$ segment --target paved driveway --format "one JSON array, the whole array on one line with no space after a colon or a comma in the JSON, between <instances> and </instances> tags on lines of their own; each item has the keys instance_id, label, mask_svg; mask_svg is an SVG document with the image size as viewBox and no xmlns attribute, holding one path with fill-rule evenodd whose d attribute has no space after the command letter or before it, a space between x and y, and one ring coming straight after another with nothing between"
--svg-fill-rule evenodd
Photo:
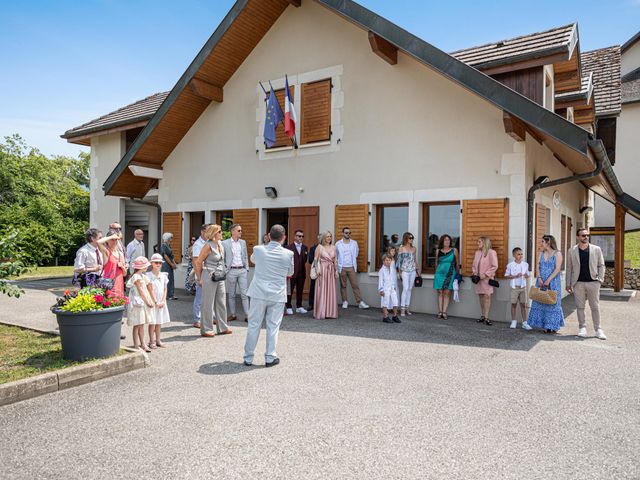
<instances>
[{"instance_id":1,"label":"paved driveway","mask_svg":"<svg viewBox=\"0 0 640 480\"><path fill-rule=\"evenodd\" d=\"M329 478L584 479L640 479L640 354L638 326L640 301L603 301L604 325L611 340L577 339L575 313L569 313L568 325L558 337L509 329L507 325L481 326L471 320L415 315L400 325L382 324L378 312L351 309L338 320L315 321L307 316L285 317L278 350L283 362L275 368L245 367L241 364L246 324L235 321L234 335L204 339L188 324L189 298L170 303L176 321L165 329L168 348L151 353L152 367L0 409L0 469L2 478L60 478L85 479L142 478L165 479ZM263 337L255 360L262 361ZM0 310L6 308L7 300L0 300Z\"/></svg>"}]
</instances>

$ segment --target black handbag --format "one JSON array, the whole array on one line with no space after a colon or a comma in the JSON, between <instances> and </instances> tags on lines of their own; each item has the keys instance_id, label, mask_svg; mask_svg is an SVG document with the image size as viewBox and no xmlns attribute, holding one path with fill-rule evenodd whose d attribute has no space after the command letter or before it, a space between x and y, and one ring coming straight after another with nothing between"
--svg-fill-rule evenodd
<instances>
[{"instance_id":1,"label":"black handbag","mask_svg":"<svg viewBox=\"0 0 640 480\"><path fill-rule=\"evenodd\" d=\"M472 275L471 278L472 283L476 284L479 283L480 279L481 278L477 275Z\"/></svg>"},{"instance_id":2,"label":"black handbag","mask_svg":"<svg viewBox=\"0 0 640 480\"><path fill-rule=\"evenodd\" d=\"M494 279L489 279L488 282L489 285L493 287L498 288L500 287L500 285L498 281Z\"/></svg>"},{"instance_id":3,"label":"black handbag","mask_svg":"<svg viewBox=\"0 0 640 480\"><path fill-rule=\"evenodd\" d=\"M211 279L213 282L224 281L226 278L228 271L228 270L225 264L221 261L219 261L211 274Z\"/></svg>"},{"instance_id":4,"label":"black handbag","mask_svg":"<svg viewBox=\"0 0 640 480\"><path fill-rule=\"evenodd\" d=\"M415 280L414 281L414 287L422 287L423 285L423 280L421 276L416 276Z\"/></svg>"}]
</instances>

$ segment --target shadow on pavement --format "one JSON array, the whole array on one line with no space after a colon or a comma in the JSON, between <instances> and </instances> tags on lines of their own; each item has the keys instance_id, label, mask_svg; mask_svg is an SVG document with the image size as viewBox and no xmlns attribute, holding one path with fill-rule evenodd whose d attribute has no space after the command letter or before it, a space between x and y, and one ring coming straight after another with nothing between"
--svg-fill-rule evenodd
<instances>
[{"instance_id":1,"label":"shadow on pavement","mask_svg":"<svg viewBox=\"0 0 640 480\"><path fill-rule=\"evenodd\" d=\"M214 362L201 365L198 370L198 373L209 375L229 375L249 372L260 367L257 365L253 365L249 367L240 362L235 362L227 360L222 362Z\"/></svg>"}]
</instances>

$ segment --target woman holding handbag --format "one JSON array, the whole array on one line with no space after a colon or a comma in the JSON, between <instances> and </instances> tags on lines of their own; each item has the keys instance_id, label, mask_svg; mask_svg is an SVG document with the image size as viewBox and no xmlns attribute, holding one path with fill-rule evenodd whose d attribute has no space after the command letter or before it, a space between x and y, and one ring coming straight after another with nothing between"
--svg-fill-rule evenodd
<instances>
[{"instance_id":1,"label":"woman holding handbag","mask_svg":"<svg viewBox=\"0 0 640 480\"><path fill-rule=\"evenodd\" d=\"M328 231L322 234L320 242L316 249L314 257L314 265L317 276L315 286L314 311L314 318L318 319L333 318L337 318L338 314L336 280L338 277L336 248L332 243L332 233Z\"/></svg>"},{"instance_id":2,"label":"woman holding handbag","mask_svg":"<svg viewBox=\"0 0 640 480\"><path fill-rule=\"evenodd\" d=\"M494 278L498 267L497 253L491 247L491 240L487 237L479 237L477 241L478 250L476 251L472 267L472 281L475 285L475 290L478 295L482 313L478 323L484 323L489 326L493 325L489 318L489 314L491 303L491 298L494 291L494 285L497 283Z\"/></svg>"},{"instance_id":3,"label":"woman holding handbag","mask_svg":"<svg viewBox=\"0 0 640 480\"><path fill-rule=\"evenodd\" d=\"M122 234L114 230L109 230L106 238L106 246L99 242L98 245L102 252L104 260L103 278L112 280L113 286L107 289L121 297L124 296L124 278L127 273L126 262L123 253L118 247L118 240L122 239Z\"/></svg>"},{"instance_id":4,"label":"woman holding handbag","mask_svg":"<svg viewBox=\"0 0 640 480\"><path fill-rule=\"evenodd\" d=\"M201 336L206 337L214 337L213 327L215 314L217 335L223 335L232 333L227 324L226 293L225 285L226 273L226 266L224 260L224 249L221 242L222 238L222 228L216 224L211 224L204 230L204 237L206 241L195 263L195 269L199 285L202 289L202 303Z\"/></svg>"},{"instance_id":5,"label":"woman holding handbag","mask_svg":"<svg viewBox=\"0 0 640 480\"><path fill-rule=\"evenodd\" d=\"M562 253L557 250L557 244L555 238L550 235L543 235L541 242L541 250L538 263L536 267L536 282L533 284L541 289L549 289L556 292L556 302L552 304L545 304L532 300L529 314L528 323L532 328L540 328L545 330L545 333L556 333L564 324L564 317L561 304L561 282L560 273L562 266Z\"/></svg>"}]
</instances>

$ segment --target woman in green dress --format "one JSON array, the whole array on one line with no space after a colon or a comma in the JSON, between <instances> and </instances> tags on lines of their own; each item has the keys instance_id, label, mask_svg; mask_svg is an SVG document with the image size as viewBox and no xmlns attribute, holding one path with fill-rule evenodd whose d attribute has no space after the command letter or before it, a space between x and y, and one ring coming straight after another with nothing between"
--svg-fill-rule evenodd
<instances>
[{"instance_id":1,"label":"woman in green dress","mask_svg":"<svg viewBox=\"0 0 640 480\"><path fill-rule=\"evenodd\" d=\"M436 252L436 261L434 283L434 287L438 293L438 305L439 309L438 318L448 319L447 312L453 288L453 283L458 270L459 256L457 249L452 246L452 239L447 233L440 237L438 248Z\"/></svg>"}]
</instances>

